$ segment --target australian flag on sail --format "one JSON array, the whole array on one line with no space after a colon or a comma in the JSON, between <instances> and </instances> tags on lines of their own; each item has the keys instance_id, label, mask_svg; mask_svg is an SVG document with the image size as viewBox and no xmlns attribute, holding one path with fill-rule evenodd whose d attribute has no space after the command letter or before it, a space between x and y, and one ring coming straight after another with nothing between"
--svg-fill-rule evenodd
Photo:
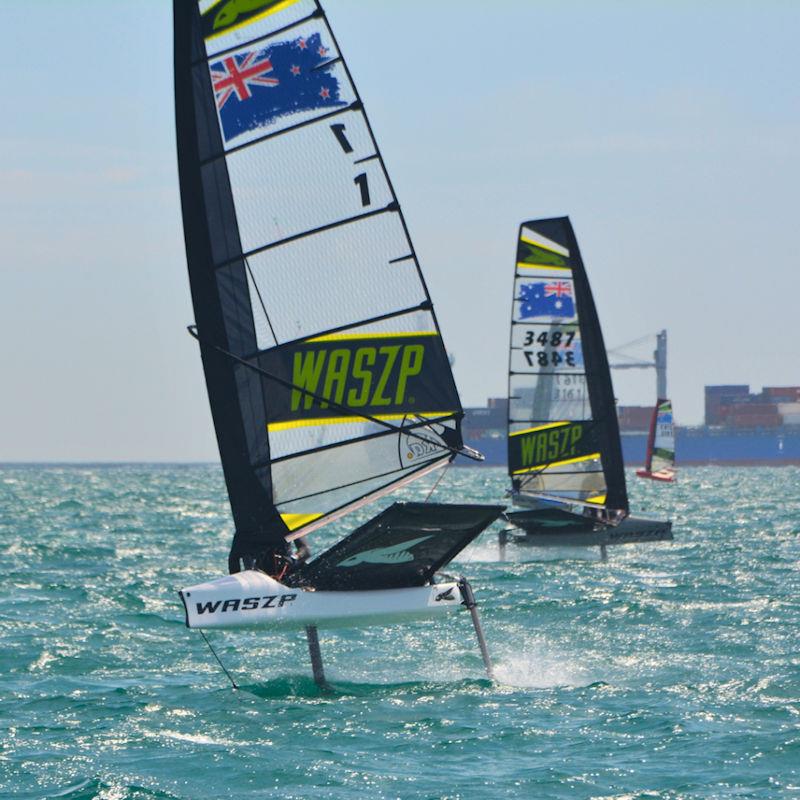
<instances>
[{"instance_id":1,"label":"australian flag on sail","mask_svg":"<svg viewBox=\"0 0 800 800\"><path fill-rule=\"evenodd\" d=\"M298 113L344 106L346 102L340 99L340 83L330 70L319 66L330 59L329 49L323 45L320 32L310 36L276 43L259 50L244 51L226 56L210 64L211 77L224 138L227 143L242 134L264 127L271 127L281 118Z\"/></svg>"},{"instance_id":2,"label":"australian flag on sail","mask_svg":"<svg viewBox=\"0 0 800 800\"><path fill-rule=\"evenodd\" d=\"M572 282L565 280L551 280L520 285L520 295L517 299L521 301L518 316L522 319L539 317L562 318L569 319L575 317L575 308Z\"/></svg>"}]
</instances>

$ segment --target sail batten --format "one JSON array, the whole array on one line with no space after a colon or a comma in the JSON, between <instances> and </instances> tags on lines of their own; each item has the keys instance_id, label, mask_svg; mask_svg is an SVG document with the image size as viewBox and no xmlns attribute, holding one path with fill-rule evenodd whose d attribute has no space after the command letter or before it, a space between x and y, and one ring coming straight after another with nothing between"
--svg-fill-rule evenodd
<instances>
[{"instance_id":1,"label":"sail batten","mask_svg":"<svg viewBox=\"0 0 800 800\"><path fill-rule=\"evenodd\" d=\"M459 426L463 413L433 308L401 210L360 97L326 17L316 0L264 0L243 4L174 0L175 30L176 116L187 260L208 391L237 531L254 544L293 538L373 496L451 458L463 446Z\"/></svg>"},{"instance_id":2,"label":"sail batten","mask_svg":"<svg viewBox=\"0 0 800 800\"><path fill-rule=\"evenodd\" d=\"M517 248L509 352L508 465L516 497L524 502L560 501L627 512L628 505L613 390L599 322L577 242L568 217L527 222L521 225Z\"/></svg>"},{"instance_id":3,"label":"sail batten","mask_svg":"<svg viewBox=\"0 0 800 800\"><path fill-rule=\"evenodd\" d=\"M277 344L275 346L286 347L299 344L303 342L320 340L326 337L331 337L355 327L360 327L393 319L420 311L426 311L431 309L430 303L425 301L421 304L385 314L362 320L354 324L348 324L326 329L313 334ZM245 360L251 361L259 356L263 350L258 350L244 356ZM384 334L386 336L397 335L399 334ZM435 335L434 331L429 335Z\"/></svg>"},{"instance_id":4,"label":"sail batten","mask_svg":"<svg viewBox=\"0 0 800 800\"><path fill-rule=\"evenodd\" d=\"M361 105L359 101L355 101L348 106L334 110L317 118L310 119L299 122L289 128L265 134L258 138L230 148L223 154L218 154L210 157L206 160L201 162L200 166L204 167L220 160L226 156L233 154L265 142L271 139L279 137L308 126L319 123L321 121L339 116L350 111L356 111L360 109Z\"/></svg>"},{"instance_id":5,"label":"sail batten","mask_svg":"<svg viewBox=\"0 0 800 800\"><path fill-rule=\"evenodd\" d=\"M279 248L296 241L304 239L329 230L365 220L378 215L398 211L397 203L392 202L385 207L344 219L338 220L316 228L258 247L243 253L239 256L220 263L215 268L220 269L235 263L242 257L247 259L273 249Z\"/></svg>"},{"instance_id":6,"label":"sail batten","mask_svg":"<svg viewBox=\"0 0 800 800\"><path fill-rule=\"evenodd\" d=\"M268 32L260 34L254 38L240 40L224 49L218 49L215 45L215 40L227 34L229 42L237 36L230 36L245 28L252 29L259 20L251 17L243 19L239 25L226 26L220 33L215 30L209 31L208 26L204 24L204 37L208 50L208 54L222 57L242 47L255 45L269 37L289 32L293 29L322 15L322 11L314 0L309 0L305 5L307 13L291 22L287 22L282 26ZM205 22L214 5L218 5L222 0L216 0L208 10L203 10L202 15ZM199 58L193 65L203 64L204 59ZM271 4L265 2L260 5L267 6ZM201 7L209 3L200 3Z\"/></svg>"}]
</instances>

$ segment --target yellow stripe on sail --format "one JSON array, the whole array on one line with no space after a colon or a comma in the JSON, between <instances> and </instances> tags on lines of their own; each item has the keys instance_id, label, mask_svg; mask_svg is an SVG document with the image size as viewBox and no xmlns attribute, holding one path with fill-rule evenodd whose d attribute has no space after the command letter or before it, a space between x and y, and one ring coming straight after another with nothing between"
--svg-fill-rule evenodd
<instances>
[{"instance_id":1,"label":"yellow stripe on sail","mask_svg":"<svg viewBox=\"0 0 800 800\"><path fill-rule=\"evenodd\" d=\"M270 433L306 427L337 425L341 424L370 422L370 419L354 414L353 416L306 419L295 420L268 424L267 428ZM375 419L382 421L400 421L410 416L433 420L455 415L456 411L439 411L433 412L428 411L399 414L377 415L369 415Z\"/></svg>"},{"instance_id":2,"label":"yellow stripe on sail","mask_svg":"<svg viewBox=\"0 0 800 800\"><path fill-rule=\"evenodd\" d=\"M601 505L605 504L606 500L606 493L593 498L587 498L586 502Z\"/></svg>"},{"instance_id":3,"label":"yellow stripe on sail","mask_svg":"<svg viewBox=\"0 0 800 800\"><path fill-rule=\"evenodd\" d=\"M509 437L517 436L552 428L561 427L571 424L569 421L560 421L517 431L509 434Z\"/></svg>"},{"instance_id":4,"label":"yellow stripe on sail","mask_svg":"<svg viewBox=\"0 0 800 800\"><path fill-rule=\"evenodd\" d=\"M514 471L513 474L522 474L537 471L541 471L552 468L587 461L600 459L600 452L588 455L559 461L550 462L532 467Z\"/></svg>"},{"instance_id":5,"label":"yellow stripe on sail","mask_svg":"<svg viewBox=\"0 0 800 800\"><path fill-rule=\"evenodd\" d=\"M572 267L565 267L546 264L538 264L517 262L517 269L543 269L561 271L572 271Z\"/></svg>"},{"instance_id":6,"label":"yellow stripe on sail","mask_svg":"<svg viewBox=\"0 0 800 800\"><path fill-rule=\"evenodd\" d=\"M280 515L289 530L293 531L310 523L322 517L322 513L307 514L289 513L284 513Z\"/></svg>"},{"instance_id":7,"label":"yellow stripe on sail","mask_svg":"<svg viewBox=\"0 0 800 800\"><path fill-rule=\"evenodd\" d=\"M385 338L414 337L427 336L439 336L438 331L412 331L410 332L384 332L362 333L340 333L320 336L305 340L309 342L339 341L354 340L359 340Z\"/></svg>"},{"instance_id":8,"label":"yellow stripe on sail","mask_svg":"<svg viewBox=\"0 0 800 800\"><path fill-rule=\"evenodd\" d=\"M273 4L262 12L247 18L241 22L225 27L221 30L205 37L205 42L240 29L260 20L272 14L277 13L295 4L299 0L283 0ZM217 7L222 5L226 2L233 6L237 5L237 0L217 0L217 2L211 5L203 14L207 14ZM265 0L265 5L267 4L267 0Z\"/></svg>"},{"instance_id":9,"label":"yellow stripe on sail","mask_svg":"<svg viewBox=\"0 0 800 800\"><path fill-rule=\"evenodd\" d=\"M569 256L569 250L566 248L558 246L549 246L540 241L537 241L522 234L520 238L521 241L532 246L548 251L563 258Z\"/></svg>"}]
</instances>

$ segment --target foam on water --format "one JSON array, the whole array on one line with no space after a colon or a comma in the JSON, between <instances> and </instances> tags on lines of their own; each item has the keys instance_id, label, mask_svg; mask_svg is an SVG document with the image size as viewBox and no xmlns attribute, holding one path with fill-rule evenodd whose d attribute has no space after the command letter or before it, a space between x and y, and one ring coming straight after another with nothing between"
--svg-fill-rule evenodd
<instances>
[{"instance_id":1,"label":"foam on water","mask_svg":"<svg viewBox=\"0 0 800 800\"><path fill-rule=\"evenodd\" d=\"M524 646L521 650L511 651L500 651L493 654L495 661L494 670L496 679L501 685L519 688L544 689L558 687L571 688L588 686L599 681L591 675L589 670L583 668L575 657L565 654L554 654L542 649L538 644Z\"/></svg>"}]
</instances>

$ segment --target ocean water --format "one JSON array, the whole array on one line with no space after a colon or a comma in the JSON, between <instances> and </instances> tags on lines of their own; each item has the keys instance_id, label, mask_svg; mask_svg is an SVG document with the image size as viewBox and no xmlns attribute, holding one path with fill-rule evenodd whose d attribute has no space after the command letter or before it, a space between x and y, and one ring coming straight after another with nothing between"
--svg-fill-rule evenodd
<instances>
[{"instance_id":1,"label":"ocean water","mask_svg":"<svg viewBox=\"0 0 800 800\"><path fill-rule=\"evenodd\" d=\"M254 798L414 798L461 800L504 798L800 798L800 469L684 469L674 487L630 479L633 509L674 519L675 543L613 547L605 564L595 550L513 551L499 563L494 529L465 551L452 568L472 578L499 680L486 680L467 613L391 627L320 632L332 692L320 692L312 682L303 633L212 633L209 638L243 689L233 691L197 632L186 630L176 589L224 572L231 527L218 466L0 467L0 797L116 800ZM502 470L451 469L433 496L437 500L498 502L507 487ZM337 534L336 528L315 538L317 550ZM406 491L406 498L422 498L425 486ZM348 528L374 511L347 520Z\"/></svg>"}]
</instances>

